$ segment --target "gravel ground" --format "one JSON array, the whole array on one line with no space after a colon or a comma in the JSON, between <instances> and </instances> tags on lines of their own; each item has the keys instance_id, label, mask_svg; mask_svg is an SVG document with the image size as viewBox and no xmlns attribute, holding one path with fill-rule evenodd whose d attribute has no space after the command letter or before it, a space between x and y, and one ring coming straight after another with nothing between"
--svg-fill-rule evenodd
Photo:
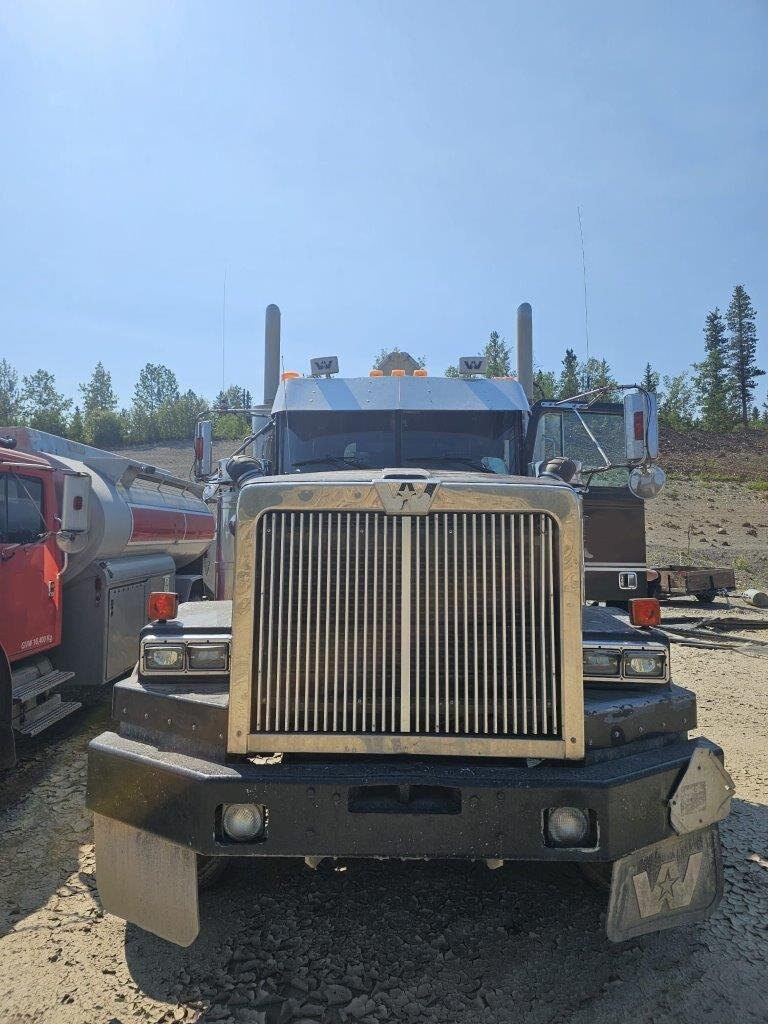
<instances>
[{"instance_id":1,"label":"gravel ground","mask_svg":"<svg viewBox=\"0 0 768 1024\"><path fill-rule=\"evenodd\" d=\"M570 867L508 866L491 873L484 865L444 862L325 862L317 873L290 859L241 863L201 901L202 935L194 946L184 951L102 914L94 881L94 858L89 817L84 807L86 741L106 726L107 710L72 723L43 747L32 750L0 786L0 828L3 871L0 881L0 1018L4 1023L125 1024L130 1021L223 1021L238 1024L283 1024L289 1022L500 1021L668 1024L766 1020L768 887L768 701L765 660L727 652L675 647L676 674L699 693L700 730L723 745L738 789L732 815L723 830L726 852L726 898L710 922L613 947L604 938L604 900Z\"/></svg>"}]
</instances>

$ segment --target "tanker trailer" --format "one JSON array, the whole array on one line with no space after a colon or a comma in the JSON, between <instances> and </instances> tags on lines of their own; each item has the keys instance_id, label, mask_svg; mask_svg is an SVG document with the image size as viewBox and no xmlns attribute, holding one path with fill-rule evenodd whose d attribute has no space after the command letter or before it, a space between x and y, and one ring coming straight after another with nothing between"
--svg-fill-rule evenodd
<instances>
[{"instance_id":1,"label":"tanker trailer","mask_svg":"<svg viewBox=\"0 0 768 1024\"><path fill-rule=\"evenodd\" d=\"M136 661L139 631L146 621L146 601L151 590L175 590L184 601L206 597L206 558L216 524L198 485L134 460L29 428L3 428L0 446L0 674L11 679L13 728L18 732L34 736L78 708L77 701L62 701L60 690L65 683L70 694L80 697L125 674Z\"/></svg>"}]
</instances>

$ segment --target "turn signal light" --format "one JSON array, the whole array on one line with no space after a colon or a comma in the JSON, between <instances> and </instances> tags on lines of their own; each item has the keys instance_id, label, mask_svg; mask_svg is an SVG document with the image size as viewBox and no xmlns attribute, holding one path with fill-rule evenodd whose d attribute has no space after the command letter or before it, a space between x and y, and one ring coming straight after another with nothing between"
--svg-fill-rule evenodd
<instances>
[{"instance_id":1,"label":"turn signal light","mask_svg":"<svg viewBox=\"0 0 768 1024\"><path fill-rule=\"evenodd\" d=\"M630 621L633 625L641 627L649 627L661 625L661 613L660 604L658 600L654 598L637 598L629 600L629 613Z\"/></svg>"},{"instance_id":2,"label":"turn signal light","mask_svg":"<svg viewBox=\"0 0 768 1024\"><path fill-rule=\"evenodd\" d=\"M175 618L178 608L178 595L174 592L152 592L149 597L148 604L148 619L151 621L164 621Z\"/></svg>"}]
</instances>

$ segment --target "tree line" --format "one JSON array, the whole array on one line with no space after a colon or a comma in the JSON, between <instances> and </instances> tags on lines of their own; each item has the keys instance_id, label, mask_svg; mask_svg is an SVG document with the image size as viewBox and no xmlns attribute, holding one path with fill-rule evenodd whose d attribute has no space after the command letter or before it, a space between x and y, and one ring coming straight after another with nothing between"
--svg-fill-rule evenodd
<instances>
[{"instance_id":1,"label":"tree line","mask_svg":"<svg viewBox=\"0 0 768 1024\"><path fill-rule=\"evenodd\" d=\"M749 295L742 285L735 285L726 314L717 307L707 313L704 326L704 351L702 361L694 363L690 369L676 375L662 375L647 362L638 384L658 396L660 421L673 429L685 431L698 426L719 433L728 433L740 425L744 428L768 426L768 397L760 408L753 402L758 380L766 372L757 366L757 315ZM559 373L536 367L534 371L534 398L561 400L601 388L607 389L601 400L614 401L619 397L618 383L607 361L593 357L580 362L573 349L567 347ZM503 337L493 330L484 351L487 358L486 377L509 377L513 372L511 352ZM446 376L458 376L457 366L448 366Z\"/></svg>"},{"instance_id":2,"label":"tree line","mask_svg":"<svg viewBox=\"0 0 768 1024\"><path fill-rule=\"evenodd\" d=\"M0 363L0 426L27 426L103 448L191 438L199 416L213 406L219 409L246 408L252 406L252 395L247 389L235 385L219 392L213 403L191 390L181 392L175 373L165 365L148 363L143 367L136 382L130 407L120 409L110 373L100 360L87 381L79 385L79 400L68 398L57 388L54 374L44 368L22 378L5 358ZM250 427L246 417L232 413L218 416L214 422L216 437L234 439L242 437Z\"/></svg>"}]
</instances>

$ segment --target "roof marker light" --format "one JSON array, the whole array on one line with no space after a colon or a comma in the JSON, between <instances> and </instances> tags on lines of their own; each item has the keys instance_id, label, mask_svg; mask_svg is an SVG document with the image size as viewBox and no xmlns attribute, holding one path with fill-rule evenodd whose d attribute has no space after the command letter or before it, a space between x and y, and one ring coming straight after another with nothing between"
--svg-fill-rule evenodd
<instances>
[{"instance_id":1,"label":"roof marker light","mask_svg":"<svg viewBox=\"0 0 768 1024\"><path fill-rule=\"evenodd\" d=\"M400 368L396 368L391 371L391 376L396 377L403 377L406 375L404 369Z\"/></svg>"},{"instance_id":2,"label":"roof marker light","mask_svg":"<svg viewBox=\"0 0 768 1024\"><path fill-rule=\"evenodd\" d=\"M281 381L287 381L287 380L300 378L300 373L293 371L284 371L281 375Z\"/></svg>"},{"instance_id":3,"label":"roof marker light","mask_svg":"<svg viewBox=\"0 0 768 1024\"><path fill-rule=\"evenodd\" d=\"M428 377L428 371L423 368L419 368L414 370L413 375L415 377Z\"/></svg>"},{"instance_id":4,"label":"roof marker light","mask_svg":"<svg viewBox=\"0 0 768 1024\"><path fill-rule=\"evenodd\" d=\"M384 375L383 371L379 369L372 369L369 373L369 377L383 377Z\"/></svg>"}]
</instances>

